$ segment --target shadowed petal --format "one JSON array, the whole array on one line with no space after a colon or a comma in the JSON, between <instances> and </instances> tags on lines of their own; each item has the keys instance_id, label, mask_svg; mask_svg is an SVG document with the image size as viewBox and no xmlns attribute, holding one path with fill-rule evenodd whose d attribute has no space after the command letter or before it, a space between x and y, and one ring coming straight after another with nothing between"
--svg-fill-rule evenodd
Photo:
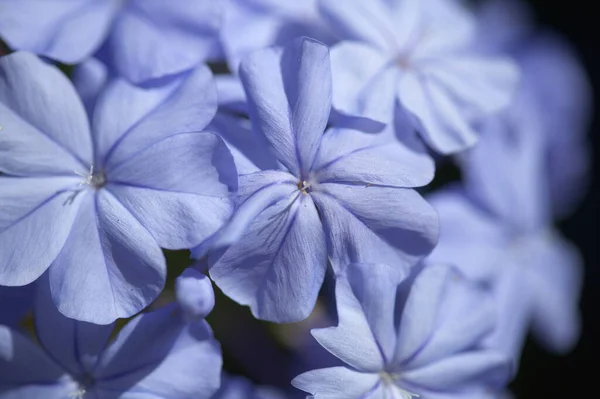
<instances>
[{"instance_id":1,"label":"shadowed petal","mask_svg":"<svg viewBox=\"0 0 600 399\"><path fill-rule=\"evenodd\" d=\"M204 320L190 323L184 322L179 309L174 306L168 306L155 311L143 314L130 321L119 333L115 340L103 354L96 373L98 381L97 388L100 393L109 397L116 392L127 397L164 397L181 399L190 398L208 399L219 388L222 361L220 347L213 337L211 329Z\"/></svg>"},{"instance_id":2,"label":"shadowed petal","mask_svg":"<svg viewBox=\"0 0 600 399\"><path fill-rule=\"evenodd\" d=\"M59 365L76 378L86 373L93 373L98 357L107 345L114 325L99 325L82 322L66 317L59 312L54 303L51 295L48 274L46 274L36 282L35 315L35 325L36 337L40 343Z\"/></svg>"},{"instance_id":3,"label":"shadowed petal","mask_svg":"<svg viewBox=\"0 0 600 399\"><path fill-rule=\"evenodd\" d=\"M32 398L42 397L52 399L63 399L70 393L74 392L76 386L71 382L64 370L36 345L18 332L5 326L0 326L0 397L9 399Z\"/></svg>"},{"instance_id":4,"label":"shadowed petal","mask_svg":"<svg viewBox=\"0 0 600 399\"><path fill-rule=\"evenodd\" d=\"M102 190L94 195L89 195L84 199L71 233L62 251L50 268L50 285L53 299L61 313L69 317L98 324L108 324L120 317L129 317L143 309L156 298L163 287L166 273L165 260L159 247L147 230L108 192Z\"/></svg>"},{"instance_id":5,"label":"shadowed petal","mask_svg":"<svg viewBox=\"0 0 600 399\"><path fill-rule=\"evenodd\" d=\"M177 278L175 284L176 298L181 308L188 318L195 319L205 318L213 309L215 302L215 297L211 282L207 276L192 268L188 268Z\"/></svg>"},{"instance_id":6,"label":"shadowed petal","mask_svg":"<svg viewBox=\"0 0 600 399\"><path fill-rule=\"evenodd\" d=\"M297 193L268 207L254 220L240 240L227 249L214 264L210 271L210 275L223 292L239 303L249 306L256 317L277 322L289 322L302 320L308 316L313 308L324 277L327 261L325 239L318 213L310 196Z\"/></svg>"},{"instance_id":7,"label":"shadowed petal","mask_svg":"<svg viewBox=\"0 0 600 399\"><path fill-rule=\"evenodd\" d=\"M109 80L109 72L105 64L95 58L90 58L74 68L72 75L72 81L83 102L89 117L92 118L98 97L105 88Z\"/></svg>"}]
</instances>

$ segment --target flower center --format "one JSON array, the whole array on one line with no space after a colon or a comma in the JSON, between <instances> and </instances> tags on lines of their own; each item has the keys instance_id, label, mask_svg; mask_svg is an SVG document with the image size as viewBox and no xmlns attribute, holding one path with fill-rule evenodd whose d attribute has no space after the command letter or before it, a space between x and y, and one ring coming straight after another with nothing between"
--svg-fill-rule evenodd
<instances>
[{"instance_id":1,"label":"flower center","mask_svg":"<svg viewBox=\"0 0 600 399\"><path fill-rule=\"evenodd\" d=\"M303 180L305 181L299 181L297 185L298 189L302 192L303 195L307 195L309 193L311 184L307 181Z\"/></svg>"},{"instance_id":2,"label":"flower center","mask_svg":"<svg viewBox=\"0 0 600 399\"><path fill-rule=\"evenodd\" d=\"M412 399L420 396L401 388L397 385L397 383L400 377L399 375L394 373L390 373L386 371L381 371L380 376L381 380L384 386L388 391L393 393L392 397L396 397L402 399Z\"/></svg>"},{"instance_id":3,"label":"flower center","mask_svg":"<svg viewBox=\"0 0 600 399\"><path fill-rule=\"evenodd\" d=\"M69 399L85 399L88 389L92 388L95 383L94 377L90 373L85 373L78 378L76 384L77 382L76 390L69 395Z\"/></svg>"},{"instance_id":4,"label":"flower center","mask_svg":"<svg viewBox=\"0 0 600 399\"><path fill-rule=\"evenodd\" d=\"M76 171L75 172L78 176L82 177L82 181L79 184L80 186L87 185L95 189L102 188L106 183L106 178L105 174L101 171L94 171L94 167L93 164L90 168L89 173L85 174L80 173Z\"/></svg>"}]
</instances>

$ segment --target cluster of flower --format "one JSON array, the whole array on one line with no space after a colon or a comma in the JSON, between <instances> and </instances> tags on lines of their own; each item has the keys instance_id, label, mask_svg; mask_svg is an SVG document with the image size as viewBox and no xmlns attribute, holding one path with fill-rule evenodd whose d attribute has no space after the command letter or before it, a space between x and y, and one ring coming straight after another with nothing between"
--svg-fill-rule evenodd
<instances>
[{"instance_id":1,"label":"cluster of flower","mask_svg":"<svg viewBox=\"0 0 600 399\"><path fill-rule=\"evenodd\" d=\"M0 369L0 398L282 398L309 393L320 399L499 398L515 373L523 340L530 329L551 351L567 352L578 339L578 302L582 271L578 252L553 229L553 221L574 207L585 185L587 158L585 137L590 95L585 76L568 46L555 34L534 30L524 8L513 0L491 0L472 10L457 0L0 0L0 36L14 52L0 58ZM335 281L336 326L311 330L317 342L337 358L335 367L316 367L295 377L289 393L255 389L245 381L222 375L221 350L204 318L216 303L211 283L201 270L189 268L176 281L176 302L135 317L112 338L116 319L132 317L152 303L165 287L167 263L161 249L191 249L192 257L206 262L211 280L231 299L250 308L254 317L282 324L306 319L312 312L329 269ZM422 197L416 189L431 184L438 162L456 161L464 179ZM38 346L26 337L17 324L32 305ZM212 76L208 61L225 62L233 73ZM70 81L53 62L75 64Z\"/></svg>"}]
</instances>

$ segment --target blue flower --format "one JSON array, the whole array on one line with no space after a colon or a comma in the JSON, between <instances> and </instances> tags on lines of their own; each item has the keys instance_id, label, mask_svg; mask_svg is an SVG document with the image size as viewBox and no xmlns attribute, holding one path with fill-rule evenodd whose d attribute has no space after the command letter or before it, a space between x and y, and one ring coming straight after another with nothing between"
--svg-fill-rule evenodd
<instances>
[{"instance_id":1,"label":"blue flower","mask_svg":"<svg viewBox=\"0 0 600 399\"><path fill-rule=\"evenodd\" d=\"M433 178L434 164L428 155L411 150L385 135L367 134L352 130L332 129L325 131L331 108L331 72L327 46L302 37L283 49L270 48L255 53L243 61L240 72L247 94L254 133L254 146L249 153L257 163L247 162L241 169L238 206L232 218L221 233L215 245L229 245L224 250L212 253L210 275L219 287L236 302L249 306L256 317L279 322L297 321L306 318L312 310L327 267L328 256L334 268L352 261L386 261L398 265L398 274L407 275L408 269L433 248L437 237L437 215L412 187L425 185ZM242 156L244 150L239 148L233 153Z\"/></svg>"},{"instance_id":2,"label":"blue flower","mask_svg":"<svg viewBox=\"0 0 600 399\"><path fill-rule=\"evenodd\" d=\"M465 181L464 187L454 187L438 193L429 198L440 215L440 242L429 258L435 262L450 262L458 266L472 280L490 284L495 291L499 319L497 332L491 343L517 358L529 327L552 351L567 352L577 341L580 328L578 305L582 280L582 262L577 250L562 238L553 227L552 207L548 185L545 148L546 142L545 132L537 111L539 104L526 92L519 92L513 107L482 124L482 138L477 146L463 155L461 159Z\"/></svg>"},{"instance_id":3,"label":"blue flower","mask_svg":"<svg viewBox=\"0 0 600 399\"><path fill-rule=\"evenodd\" d=\"M570 43L558 33L545 29L540 31L536 30L533 21L532 11L523 2L499 0L487 0L479 13L479 24L478 44L482 52L511 55L519 65L522 71L522 81L518 96L528 96L535 107L529 106L526 111L538 118L545 144L545 166L547 171L544 178L548 181L553 211L556 215L562 217L569 213L584 195L586 186L589 182L589 170L591 161L590 146L587 135L592 117L592 88L586 73Z\"/></svg>"},{"instance_id":4,"label":"blue flower","mask_svg":"<svg viewBox=\"0 0 600 399\"><path fill-rule=\"evenodd\" d=\"M331 54L333 74L333 107L350 115L358 113L386 123L391 120L398 102L416 130L420 132L424 140L439 153L453 153L471 146L476 142L478 135L471 125L476 121L507 106L517 81L517 70L509 60L481 56L468 48L476 25L472 16L453 0L417 0L373 1L351 0L342 2L337 0L320 0L320 7L324 17L343 41L332 47Z\"/></svg>"},{"instance_id":5,"label":"blue flower","mask_svg":"<svg viewBox=\"0 0 600 399\"><path fill-rule=\"evenodd\" d=\"M491 331L494 321L493 305L488 293L469 283L451 267L431 265L421 270L412 281L399 282L390 271L390 267L382 264L364 265L351 264L336 280L336 299L339 323L336 327L313 330L312 334L321 345L344 362L344 366L313 370L297 376L292 382L294 386L322 399L378 399L387 398L410 399L417 397L430 398L494 398L510 377L510 367L506 357L495 351L481 348L482 339Z\"/></svg>"},{"instance_id":6,"label":"blue flower","mask_svg":"<svg viewBox=\"0 0 600 399\"><path fill-rule=\"evenodd\" d=\"M209 325L202 319L187 321L181 309L175 304L168 305L160 309L140 315L128 322L111 343L110 338L114 325L95 325L66 318L58 312L52 303L47 283L38 285L35 309L35 326L40 348L18 332L5 326L0 326L0 399L18 398L23 399L46 398L50 399L117 398L132 398L144 395L177 399L197 398L208 399L220 387L221 361L220 347L213 337Z\"/></svg>"},{"instance_id":7,"label":"blue flower","mask_svg":"<svg viewBox=\"0 0 600 399\"><path fill-rule=\"evenodd\" d=\"M59 0L30 0L26 1L0 0L0 36L14 49L28 51L70 64L76 64L97 53L120 75L132 82L139 83L183 72L194 68L206 59L219 53L220 49L217 40L220 21L220 9L216 1L208 0L177 0L166 3L162 0L85 0L81 1Z\"/></svg>"},{"instance_id":8,"label":"blue flower","mask_svg":"<svg viewBox=\"0 0 600 399\"><path fill-rule=\"evenodd\" d=\"M237 187L237 173L229 151L218 136L202 131L216 112L216 93L210 72L204 66L192 71L182 79L154 89L136 88L122 80L112 80L98 98L90 126L83 105L66 77L55 68L26 53L15 53L0 59L0 121L3 127L0 137L0 170L6 174L0 177L0 284L13 286L24 285L34 281L48 268L52 297L62 314L75 319L103 324L137 313L154 300L165 284L166 264L160 248L181 249L198 245L215 233L230 216L233 204L231 194Z\"/></svg>"}]
</instances>

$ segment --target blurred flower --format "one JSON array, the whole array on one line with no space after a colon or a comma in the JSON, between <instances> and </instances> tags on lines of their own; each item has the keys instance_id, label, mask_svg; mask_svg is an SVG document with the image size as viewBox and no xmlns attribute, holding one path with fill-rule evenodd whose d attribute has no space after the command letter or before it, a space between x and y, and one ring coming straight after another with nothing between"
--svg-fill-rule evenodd
<instances>
[{"instance_id":1,"label":"blurred flower","mask_svg":"<svg viewBox=\"0 0 600 399\"><path fill-rule=\"evenodd\" d=\"M320 8L330 27L343 41L333 46L331 52L333 75L333 106L344 113L364 115L376 120L387 122L392 120L397 102L414 128L419 131L425 141L438 152L445 153L457 152L473 145L478 138L471 124L507 106L516 86L518 74L514 65L507 59L483 56L469 49L475 27L475 19L454 0L398 0L392 1L374 0L367 2L356 0L341 2L337 0L320 0Z\"/></svg>"},{"instance_id":2,"label":"blurred flower","mask_svg":"<svg viewBox=\"0 0 600 399\"><path fill-rule=\"evenodd\" d=\"M163 0L85 0L81 1L61 0L0 0L0 36L14 49L28 51L70 64L80 63L94 54L103 59L116 73L137 84L190 70L209 58L219 53L218 34L220 23L220 9L217 1L209 0L174 0L167 2Z\"/></svg>"}]
</instances>

